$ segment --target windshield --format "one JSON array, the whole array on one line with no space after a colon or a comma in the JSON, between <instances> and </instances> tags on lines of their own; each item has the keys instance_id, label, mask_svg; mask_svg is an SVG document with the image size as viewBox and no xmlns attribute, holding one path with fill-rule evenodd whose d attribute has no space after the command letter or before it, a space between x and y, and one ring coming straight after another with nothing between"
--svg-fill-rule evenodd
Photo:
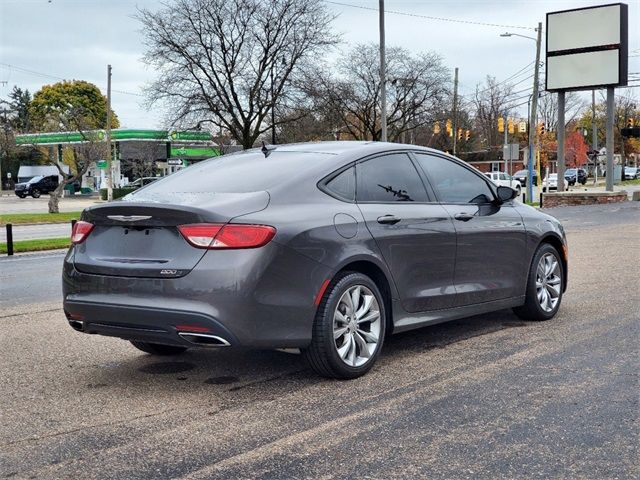
<instances>
[{"instance_id":1,"label":"windshield","mask_svg":"<svg viewBox=\"0 0 640 480\"><path fill-rule=\"evenodd\" d=\"M519 170L521 171L517 171L514 175L525 175L529 172L526 170Z\"/></svg>"},{"instance_id":2,"label":"windshield","mask_svg":"<svg viewBox=\"0 0 640 480\"><path fill-rule=\"evenodd\" d=\"M26 183L34 183L38 182L44 178L44 176L37 176L32 178Z\"/></svg>"},{"instance_id":3,"label":"windshield","mask_svg":"<svg viewBox=\"0 0 640 480\"><path fill-rule=\"evenodd\" d=\"M566 172L568 174L572 174L576 172L576 169L567 169Z\"/></svg>"}]
</instances>

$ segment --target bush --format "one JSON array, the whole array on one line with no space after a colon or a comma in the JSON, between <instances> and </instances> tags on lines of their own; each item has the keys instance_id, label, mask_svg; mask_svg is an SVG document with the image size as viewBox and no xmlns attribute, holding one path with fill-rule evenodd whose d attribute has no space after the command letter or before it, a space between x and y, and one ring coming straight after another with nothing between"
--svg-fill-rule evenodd
<instances>
[{"instance_id":1,"label":"bush","mask_svg":"<svg viewBox=\"0 0 640 480\"><path fill-rule=\"evenodd\" d=\"M114 200L122 197L134 191L136 189L128 188L113 188L113 198ZM106 201L107 199L107 190L108 189L104 188L100 190L100 197L101 199Z\"/></svg>"}]
</instances>

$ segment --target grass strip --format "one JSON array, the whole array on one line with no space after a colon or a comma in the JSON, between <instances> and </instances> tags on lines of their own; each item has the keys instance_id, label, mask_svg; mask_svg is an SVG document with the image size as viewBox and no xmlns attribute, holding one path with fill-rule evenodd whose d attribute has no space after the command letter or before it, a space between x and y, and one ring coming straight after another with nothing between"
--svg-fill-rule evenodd
<instances>
[{"instance_id":1,"label":"grass strip","mask_svg":"<svg viewBox=\"0 0 640 480\"><path fill-rule=\"evenodd\" d=\"M621 185L640 185L640 179L635 179L631 180L626 180L621 183Z\"/></svg>"},{"instance_id":2,"label":"grass strip","mask_svg":"<svg viewBox=\"0 0 640 480\"><path fill-rule=\"evenodd\" d=\"M54 223L65 223L69 222L73 219L79 219L81 214L80 210L75 212L47 213L27 213L5 214L0 215L0 225L5 225L9 223L16 225L21 224L31 224Z\"/></svg>"},{"instance_id":3,"label":"grass strip","mask_svg":"<svg viewBox=\"0 0 640 480\"><path fill-rule=\"evenodd\" d=\"M14 241L14 253L35 251L68 248L70 245L70 237L64 237L62 238L57 238L39 239ZM7 242L0 242L0 254L7 254Z\"/></svg>"}]
</instances>

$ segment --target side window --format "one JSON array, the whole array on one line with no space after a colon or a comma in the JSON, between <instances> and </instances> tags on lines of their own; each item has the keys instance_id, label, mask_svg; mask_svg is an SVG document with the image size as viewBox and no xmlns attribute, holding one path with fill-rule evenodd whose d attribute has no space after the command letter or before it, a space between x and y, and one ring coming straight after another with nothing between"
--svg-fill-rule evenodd
<instances>
[{"instance_id":1,"label":"side window","mask_svg":"<svg viewBox=\"0 0 640 480\"><path fill-rule=\"evenodd\" d=\"M501 180L509 180L508 176L504 173L500 173L499 178Z\"/></svg>"},{"instance_id":2,"label":"side window","mask_svg":"<svg viewBox=\"0 0 640 480\"><path fill-rule=\"evenodd\" d=\"M487 183L478 175L458 164L452 161L439 157L426 154L415 153L419 165L423 168L442 203L472 203L477 204L490 202L494 197L492 192Z\"/></svg>"},{"instance_id":3,"label":"side window","mask_svg":"<svg viewBox=\"0 0 640 480\"><path fill-rule=\"evenodd\" d=\"M326 183L325 188L327 190L334 195L344 200L353 201L355 200L355 167L351 167L336 176Z\"/></svg>"},{"instance_id":4,"label":"side window","mask_svg":"<svg viewBox=\"0 0 640 480\"><path fill-rule=\"evenodd\" d=\"M357 164L357 202L376 202L380 203L397 202L425 202L429 201L424 185L416 169L407 154L398 153L377 157Z\"/></svg>"}]
</instances>

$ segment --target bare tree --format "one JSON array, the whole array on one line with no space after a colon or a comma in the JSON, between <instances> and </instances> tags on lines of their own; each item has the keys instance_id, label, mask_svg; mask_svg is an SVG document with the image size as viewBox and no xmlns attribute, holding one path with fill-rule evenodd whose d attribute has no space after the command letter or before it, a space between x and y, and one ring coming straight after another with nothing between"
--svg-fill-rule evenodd
<instances>
[{"instance_id":1,"label":"bare tree","mask_svg":"<svg viewBox=\"0 0 640 480\"><path fill-rule=\"evenodd\" d=\"M339 59L336 68L318 68L306 79L306 91L315 101L316 108L327 116L338 119L339 124L335 126L353 138L361 140L379 140L381 136L380 114L381 110L380 81L378 58L378 46L374 44L359 44ZM387 114L388 136L391 141L398 141L404 133L425 125L434 120L434 112L441 110L449 89L449 72L438 55L430 51L413 56L405 49L393 47L387 49Z\"/></svg>"},{"instance_id":2,"label":"bare tree","mask_svg":"<svg viewBox=\"0 0 640 480\"><path fill-rule=\"evenodd\" d=\"M171 111L170 120L173 125L186 126L209 120L219 129L223 128L245 148L251 148L258 137L271 127L269 115L276 106L282 108L283 94L308 61L314 60L337 42L337 37L329 32L329 25L333 19L321 0L174 0L155 12L141 8L136 16L142 24L147 51L144 60L158 72L158 77L148 89L150 104L162 103ZM276 124L291 122L291 116L281 115Z\"/></svg>"},{"instance_id":3,"label":"bare tree","mask_svg":"<svg viewBox=\"0 0 640 480\"><path fill-rule=\"evenodd\" d=\"M475 110L475 118L477 129L480 133L482 142L486 148L494 150L498 145L502 145L503 141L502 134L498 132L497 123L499 117L506 117L508 107L510 104L510 99L512 88L510 84L502 84L496 81L495 77L487 76L485 84L477 87L474 97L473 102Z\"/></svg>"},{"instance_id":4,"label":"bare tree","mask_svg":"<svg viewBox=\"0 0 640 480\"><path fill-rule=\"evenodd\" d=\"M539 96L538 105L538 119L545 124L546 130L551 131L557 131L558 107L558 96L554 93ZM567 92L565 96L565 124L568 124L575 120L581 112L585 105L583 99L575 92Z\"/></svg>"},{"instance_id":5,"label":"bare tree","mask_svg":"<svg viewBox=\"0 0 640 480\"><path fill-rule=\"evenodd\" d=\"M80 181L91 165L101 159L109 158L109 147L104 140L104 132L100 130L90 130L87 125L87 119L80 107L71 107L63 111L59 111L56 120L65 131L79 133L82 139L81 143L75 144L66 150L71 153L68 163L69 169L68 173L63 167L64 163L59 162L54 152L50 151L44 163L55 166L63 179L49 196L48 207L49 213L59 213L59 201L66 185L71 185L78 181Z\"/></svg>"}]
</instances>

